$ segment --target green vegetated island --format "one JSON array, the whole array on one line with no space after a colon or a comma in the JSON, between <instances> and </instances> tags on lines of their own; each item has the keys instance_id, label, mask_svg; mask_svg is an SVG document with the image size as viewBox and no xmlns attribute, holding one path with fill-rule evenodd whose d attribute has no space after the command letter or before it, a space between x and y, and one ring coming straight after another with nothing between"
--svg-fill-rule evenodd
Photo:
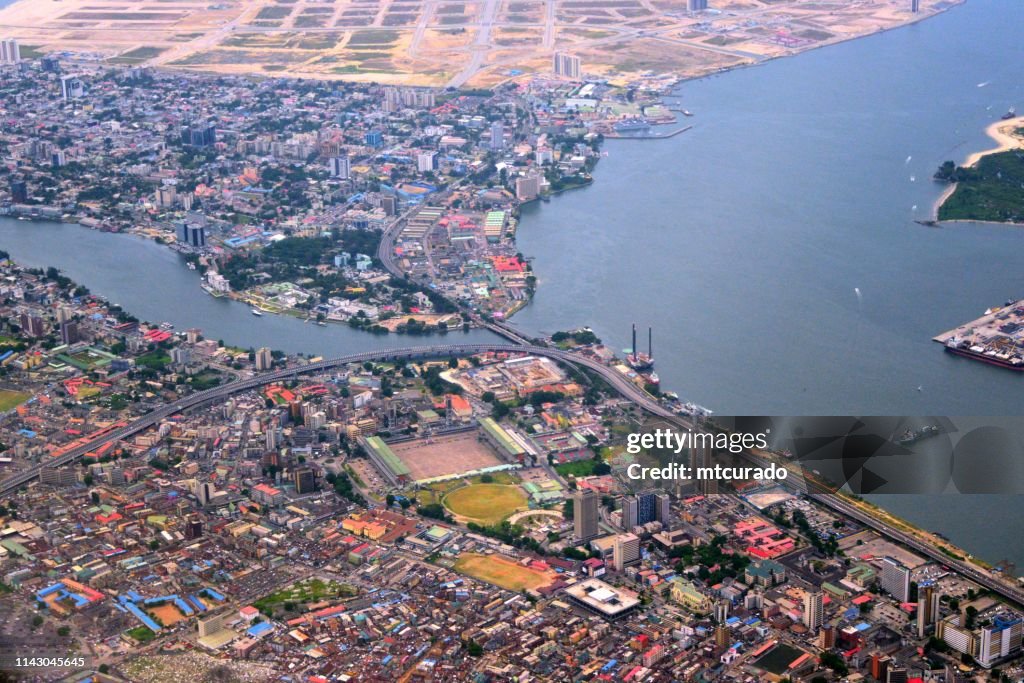
<instances>
[{"instance_id":1,"label":"green vegetated island","mask_svg":"<svg viewBox=\"0 0 1024 683\"><path fill-rule=\"evenodd\" d=\"M1024 149L1009 149L979 156L975 163L961 166L952 161L945 161L934 176L936 180L955 183L955 187L938 208L937 217L939 221L961 220L1012 223L1024 223ZM1024 127L1017 127L1013 132L1014 138L1024 138Z\"/></svg>"}]
</instances>

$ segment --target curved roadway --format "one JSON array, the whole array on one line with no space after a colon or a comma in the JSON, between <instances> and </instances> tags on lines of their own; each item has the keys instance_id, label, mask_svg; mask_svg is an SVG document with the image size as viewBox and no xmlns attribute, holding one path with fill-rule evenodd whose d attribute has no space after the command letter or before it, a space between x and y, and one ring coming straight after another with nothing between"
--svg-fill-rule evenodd
<instances>
[{"instance_id":1,"label":"curved roadway","mask_svg":"<svg viewBox=\"0 0 1024 683\"><path fill-rule=\"evenodd\" d=\"M36 478L43 467L57 467L69 464L107 443L129 437L153 426L170 416L210 401L222 399L231 395L302 374L312 373L351 363L459 356L489 352L504 353L522 353L547 357L560 362L584 366L596 372L617 391L653 414L664 417L674 416L670 411L620 373L596 361L561 350L523 344L453 344L373 351L334 358L267 373L188 395L151 412L120 428L0 482L0 498L9 495L19 487Z\"/></svg>"}]
</instances>

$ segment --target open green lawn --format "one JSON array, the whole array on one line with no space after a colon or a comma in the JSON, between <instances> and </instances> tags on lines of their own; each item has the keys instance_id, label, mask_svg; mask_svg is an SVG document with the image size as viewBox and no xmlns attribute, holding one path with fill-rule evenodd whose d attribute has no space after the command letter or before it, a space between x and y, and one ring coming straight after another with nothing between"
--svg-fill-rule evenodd
<instances>
[{"instance_id":1,"label":"open green lawn","mask_svg":"<svg viewBox=\"0 0 1024 683\"><path fill-rule=\"evenodd\" d=\"M28 400L32 395L24 392L5 390L0 390L0 412L5 412L14 408Z\"/></svg>"},{"instance_id":2,"label":"open green lawn","mask_svg":"<svg viewBox=\"0 0 1024 683\"><path fill-rule=\"evenodd\" d=\"M145 626L139 626L126 631L127 635L141 643L145 643L153 639L155 636L154 632Z\"/></svg>"},{"instance_id":3,"label":"open green lawn","mask_svg":"<svg viewBox=\"0 0 1024 683\"><path fill-rule=\"evenodd\" d=\"M457 489L444 497L444 505L454 514L486 524L496 524L517 510L527 507L527 495L517 486L497 484L474 484Z\"/></svg>"},{"instance_id":4,"label":"open green lawn","mask_svg":"<svg viewBox=\"0 0 1024 683\"><path fill-rule=\"evenodd\" d=\"M263 614L273 615L276 610L281 609L288 611L297 610L306 604L346 597L354 595L355 591L351 586L334 581L326 581L314 578L301 581L283 589L265 596L254 602L253 606L260 610Z\"/></svg>"}]
</instances>

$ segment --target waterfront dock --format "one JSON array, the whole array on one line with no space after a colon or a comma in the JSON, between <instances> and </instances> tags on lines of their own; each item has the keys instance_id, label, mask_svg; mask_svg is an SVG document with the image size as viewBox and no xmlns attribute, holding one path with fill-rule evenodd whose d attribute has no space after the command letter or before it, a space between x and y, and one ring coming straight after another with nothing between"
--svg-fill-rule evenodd
<instances>
[{"instance_id":1,"label":"waterfront dock","mask_svg":"<svg viewBox=\"0 0 1024 683\"><path fill-rule=\"evenodd\" d=\"M933 341L943 344L948 352L982 362L1017 371L1024 371L1024 300L1009 300L1005 305L988 308L982 316L954 329L946 331L932 338Z\"/></svg>"}]
</instances>

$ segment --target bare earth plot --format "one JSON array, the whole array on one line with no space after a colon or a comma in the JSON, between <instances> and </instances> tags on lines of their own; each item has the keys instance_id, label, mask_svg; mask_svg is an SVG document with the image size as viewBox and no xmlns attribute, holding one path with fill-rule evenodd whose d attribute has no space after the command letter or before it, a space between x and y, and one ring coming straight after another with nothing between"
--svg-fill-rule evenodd
<instances>
[{"instance_id":1,"label":"bare earth plot","mask_svg":"<svg viewBox=\"0 0 1024 683\"><path fill-rule=\"evenodd\" d=\"M580 55L584 72L622 84L655 76L694 77L861 36L924 18L957 4L961 0L922 0L920 13L910 13L910 0L727 0L710 3L711 11L689 14L684 0L300 0L103 0L22 0L0 11L0 32L42 51L64 50L118 63L233 74L259 74L436 86L488 86L524 75L550 73L552 53L558 50Z\"/></svg>"},{"instance_id":2,"label":"bare earth plot","mask_svg":"<svg viewBox=\"0 0 1024 683\"><path fill-rule=\"evenodd\" d=\"M512 591L533 590L550 584L556 577L556 573L549 571L542 571L523 566L497 555L484 555L465 553L459 557L454 566L456 570L467 575Z\"/></svg>"},{"instance_id":3,"label":"bare earth plot","mask_svg":"<svg viewBox=\"0 0 1024 683\"><path fill-rule=\"evenodd\" d=\"M410 469L412 480L418 481L473 471L503 464L491 448L478 439L475 431L452 435L392 444L391 449Z\"/></svg>"}]
</instances>

